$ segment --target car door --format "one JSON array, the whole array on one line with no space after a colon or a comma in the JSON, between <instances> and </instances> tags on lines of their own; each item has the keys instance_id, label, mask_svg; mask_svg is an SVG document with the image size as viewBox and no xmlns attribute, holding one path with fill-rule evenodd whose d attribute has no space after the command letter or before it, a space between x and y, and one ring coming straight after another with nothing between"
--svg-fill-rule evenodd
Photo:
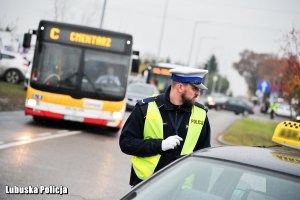
<instances>
[{"instance_id":1,"label":"car door","mask_svg":"<svg viewBox=\"0 0 300 200\"><path fill-rule=\"evenodd\" d=\"M238 110L237 99L233 98L230 98L228 101L227 105L226 106L227 110L234 111L232 112L237 112Z\"/></svg>"},{"instance_id":2,"label":"car door","mask_svg":"<svg viewBox=\"0 0 300 200\"><path fill-rule=\"evenodd\" d=\"M2 53L0 53L0 75L4 74L3 73L3 71L2 62L3 62L2 57Z\"/></svg>"},{"instance_id":3,"label":"car door","mask_svg":"<svg viewBox=\"0 0 300 200\"><path fill-rule=\"evenodd\" d=\"M9 67L10 69L11 65L12 59L15 57L5 54L1 53L0 60L0 64L1 76Z\"/></svg>"},{"instance_id":4,"label":"car door","mask_svg":"<svg viewBox=\"0 0 300 200\"><path fill-rule=\"evenodd\" d=\"M246 103L239 99L237 99L237 112L241 113L245 111L246 110L248 109L245 107L247 107Z\"/></svg>"}]
</instances>

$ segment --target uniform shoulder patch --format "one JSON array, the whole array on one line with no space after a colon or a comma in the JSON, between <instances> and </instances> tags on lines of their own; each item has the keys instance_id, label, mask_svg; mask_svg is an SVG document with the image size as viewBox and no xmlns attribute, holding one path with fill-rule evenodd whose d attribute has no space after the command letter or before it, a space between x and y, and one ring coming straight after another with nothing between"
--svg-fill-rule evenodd
<instances>
[{"instance_id":1,"label":"uniform shoulder patch","mask_svg":"<svg viewBox=\"0 0 300 200\"><path fill-rule=\"evenodd\" d=\"M208 112L208 108L205 106L197 102L195 102L195 106L199 107L203 109L207 112Z\"/></svg>"},{"instance_id":2,"label":"uniform shoulder patch","mask_svg":"<svg viewBox=\"0 0 300 200\"><path fill-rule=\"evenodd\" d=\"M138 101L138 104L141 106L149 103L150 102L155 101L156 97L149 97Z\"/></svg>"}]
</instances>

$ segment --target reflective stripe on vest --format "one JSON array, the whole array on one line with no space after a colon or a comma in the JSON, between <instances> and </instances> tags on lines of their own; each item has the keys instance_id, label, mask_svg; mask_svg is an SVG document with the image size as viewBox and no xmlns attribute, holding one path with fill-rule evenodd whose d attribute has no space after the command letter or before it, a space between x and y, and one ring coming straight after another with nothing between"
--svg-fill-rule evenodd
<instances>
[{"instance_id":1,"label":"reflective stripe on vest","mask_svg":"<svg viewBox=\"0 0 300 200\"><path fill-rule=\"evenodd\" d=\"M203 127L204 121L206 117L206 111L196 106L193 106L191 115L189 121L189 126L184 144L180 155L185 155L193 152ZM148 103L148 107L145 121L144 130L144 139L163 139L163 122L158 108L155 101ZM162 155L158 154L150 157L141 157L133 156L131 159L135 173L141 180L144 180L153 174L161 156Z\"/></svg>"},{"instance_id":2,"label":"reflective stripe on vest","mask_svg":"<svg viewBox=\"0 0 300 200\"><path fill-rule=\"evenodd\" d=\"M198 139L200 136L204 123L206 116L206 111L196 106L193 106L192 113L189 120L189 125L188 130L183 147L181 153L181 155L184 155L192 153L197 143Z\"/></svg>"},{"instance_id":3,"label":"reflective stripe on vest","mask_svg":"<svg viewBox=\"0 0 300 200\"><path fill-rule=\"evenodd\" d=\"M144 130L144 139L163 139L163 122L160 113L156 104L154 100L153 102L148 103L148 107L145 121ZM153 174L154 170L157 165L161 155L159 154L149 157L141 157L133 156L131 159L135 173L141 180L144 180Z\"/></svg>"}]
</instances>

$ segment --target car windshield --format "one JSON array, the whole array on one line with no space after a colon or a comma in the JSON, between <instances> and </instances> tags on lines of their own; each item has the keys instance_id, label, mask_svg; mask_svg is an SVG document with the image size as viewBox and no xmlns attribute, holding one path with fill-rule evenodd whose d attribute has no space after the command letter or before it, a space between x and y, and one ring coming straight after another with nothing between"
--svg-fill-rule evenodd
<instances>
[{"instance_id":1,"label":"car windshield","mask_svg":"<svg viewBox=\"0 0 300 200\"><path fill-rule=\"evenodd\" d=\"M140 189L136 191L135 195L130 195L136 199L141 199L145 200L150 199L174 199L179 200L200 199L221 200L225 199L236 200L248 200L253 199L257 200L264 199L272 200L279 199L299 199L300 193L300 186L299 177L297 178L280 174L273 171L268 171L242 165L240 165L209 159L190 157L174 166L170 169L155 177Z\"/></svg>"},{"instance_id":2,"label":"car windshield","mask_svg":"<svg viewBox=\"0 0 300 200\"><path fill-rule=\"evenodd\" d=\"M243 100L244 103L249 107L253 107L254 106L253 103L246 100Z\"/></svg>"}]
</instances>

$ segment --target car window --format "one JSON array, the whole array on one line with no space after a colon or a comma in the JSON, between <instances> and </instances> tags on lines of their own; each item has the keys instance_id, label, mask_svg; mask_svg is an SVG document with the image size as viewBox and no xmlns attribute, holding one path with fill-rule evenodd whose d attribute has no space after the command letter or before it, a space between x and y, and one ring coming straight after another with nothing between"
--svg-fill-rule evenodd
<instances>
[{"instance_id":1,"label":"car window","mask_svg":"<svg viewBox=\"0 0 300 200\"><path fill-rule=\"evenodd\" d=\"M233 98L230 98L228 101L229 104L237 104L237 100Z\"/></svg>"},{"instance_id":2,"label":"car window","mask_svg":"<svg viewBox=\"0 0 300 200\"><path fill-rule=\"evenodd\" d=\"M183 162L177 164L177 165L166 171L162 175L157 176L141 189L137 191L136 199L141 199L145 200L150 199L172 199L176 200L201 199L206 199L221 200L225 199L236 200L266 199L270 200L281 199L297 199L300 194L300 185L299 180L292 177L279 174L272 171L268 171L241 165L233 164L221 161L199 158L189 158Z\"/></svg>"},{"instance_id":3,"label":"car window","mask_svg":"<svg viewBox=\"0 0 300 200\"><path fill-rule=\"evenodd\" d=\"M157 93L155 89L155 88L150 85L144 84L130 84L128 87L128 92L133 93L141 94L145 94L145 96L150 96L154 94L155 93Z\"/></svg>"},{"instance_id":4,"label":"car window","mask_svg":"<svg viewBox=\"0 0 300 200\"><path fill-rule=\"evenodd\" d=\"M12 59L16 57L10 55L4 54L2 54L2 59Z\"/></svg>"},{"instance_id":5,"label":"car window","mask_svg":"<svg viewBox=\"0 0 300 200\"><path fill-rule=\"evenodd\" d=\"M247 105L243 100L237 100L237 105L244 107L248 106Z\"/></svg>"}]
</instances>

